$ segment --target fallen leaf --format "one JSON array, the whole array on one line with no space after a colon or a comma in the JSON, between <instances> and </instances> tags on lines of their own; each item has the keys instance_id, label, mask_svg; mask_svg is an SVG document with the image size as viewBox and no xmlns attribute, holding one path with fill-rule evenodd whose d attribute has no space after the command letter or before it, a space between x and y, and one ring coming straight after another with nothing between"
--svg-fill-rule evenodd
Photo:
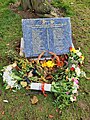
<instances>
[{"instance_id":1,"label":"fallen leaf","mask_svg":"<svg viewBox=\"0 0 90 120\"><path fill-rule=\"evenodd\" d=\"M32 77L33 76L32 71L33 73L32 69L28 74L28 77Z\"/></svg>"},{"instance_id":2,"label":"fallen leaf","mask_svg":"<svg viewBox=\"0 0 90 120\"><path fill-rule=\"evenodd\" d=\"M16 92L16 90L11 90L14 92Z\"/></svg>"},{"instance_id":3,"label":"fallen leaf","mask_svg":"<svg viewBox=\"0 0 90 120\"><path fill-rule=\"evenodd\" d=\"M16 2L14 5L14 7L16 7L20 6L21 3L20 2Z\"/></svg>"},{"instance_id":4,"label":"fallen leaf","mask_svg":"<svg viewBox=\"0 0 90 120\"><path fill-rule=\"evenodd\" d=\"M18 98L19 97L15 97L16 101Z\"/></svg>"},{"instance_id":5,"label":"fallen leaf","mask_svg":"<svg viewBox=\"0 0 90 120\"><path fill-rule=\"evenodd\" d=\"M28 86L27 85L26 90L29 90L31 88Z\"/></svg>"},{"instance_id":6,"label":"fallen leaf","mask_svg":"<svg viewBox=\"0 0 90 120\"><path fill-rule=\"evenodd\" d=\"M49 118L51 118L51 120L54 116L50 114L49 113Z\"/></svg>"},{"instance_id":7,"label":"fallen leaf","mask_svg":"<svg viewBox=\"0 0 90 120\"><path fill-rule=\"evenodd\" d=\"M3 102L8 103L8 100L3 100Z\"/></svg>"},{"instance_id":8,"label":"fallen leaf","mask_svg":"<svg viewBox=\"0 0 90 120\"><path fill-rule=\"evenodd\" d=\"M34 97L31 99L32 104L36 104L38 102L38 98L36 96L32 96Z\"/></svg>"},{"instance_id":9,"label":"fallen leaf","mask_svg":"<svg viewBox=\"0 0 90 120\"><path fill-rule=\"evenodd\" d=\"M6 112L2 111L2 115L6 114L4 113Z\"/></svg>"},{"instance_id":10,"label":"fallen leaf","mask_svg":"<svg viewBox=\"0 0 90 120\"><path fill-rule=\"evenodd\" d=\"M47 77L46 75L46 80L50 80L54 77L52 75L48 75Z\"/></svg>"},{"instance_id":11,"label":"fallen leaf","mask_svg":"<svg viewBox=\"0 0 90 120\"><path fill-rule=\"evenodd\" d=\"M56 108L56 112L59 112L58 108L57 110Z\"/></svg>"}]
</instances>

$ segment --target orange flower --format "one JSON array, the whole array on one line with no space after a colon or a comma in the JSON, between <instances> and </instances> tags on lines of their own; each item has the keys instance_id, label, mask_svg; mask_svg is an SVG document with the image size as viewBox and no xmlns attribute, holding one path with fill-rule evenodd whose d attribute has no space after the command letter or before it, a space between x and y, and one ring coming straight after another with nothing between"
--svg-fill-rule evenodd
<instances>
[{"instance_id":1,"label":"orange flower","mask_svg":"<svg viewBox=\"0 0 90 120\"><path fill-rule=\"evenodd\" d=\"M72 52L76 53L76 52L75 48L71 47L70 48L70 52Z\"/></svg>"},{"instance_id":2,"label":"orange flower","mask_svg":"<svg viewBox=\"0 0 90 120\"><path fill-rule=\"evenodd\" d=\"M58 61L57 64L58 67L62 67L64 64L64 62L62 61Z\"/></svg>"}]
</instances>

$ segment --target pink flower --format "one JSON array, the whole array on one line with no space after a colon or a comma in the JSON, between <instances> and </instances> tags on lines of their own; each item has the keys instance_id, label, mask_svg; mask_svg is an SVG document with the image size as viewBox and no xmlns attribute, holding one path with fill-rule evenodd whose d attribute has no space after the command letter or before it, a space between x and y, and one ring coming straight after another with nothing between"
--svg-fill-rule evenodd
<instances>
[{"instance_id":1,"label":"pink flower","mask_svg":"<svg viewBox=\"0 0 90 120\"><path fill-rule=\"evenodd\" d=\"M72 78L73 83L75 79L76 78Z\"/></svg>"},{"instance_id":2,"label":"pink flower","mask_svg":"<svg viewBox=\"0 0 90 120\"><path fill-rule=\"evenodd\" d=\"M76 96L71 95L70 99L72 103L73 102L76 101Z\"/></svg>"},{"instance_id":3,"label":"pink flower","mask_svg":"<svg viewBox=\"0 0 90 120\"><path fill-rule=\"evenodd\" d=\"M80 83L79 82L77 79L73 78L72 77L72 81L76 84Z\"/></svg>"},{"instance_id":4,"label":"pink flower","mask_svg":"<svg viewBox=\"0 0 90 120\"><path fill-rule=\"evenodd\" d=\"M76 78L74 81L77 85L79 82Z\"/></svg>"},{"instance_id":5,"label":"pink flower","mask_svg":"<svg viewBox=\"0 0 90 120\"><path fill-rule=\"evenodd\" d=\"M66 92L67 96L69 93L70 92Z\"/></svg>"}]
</instances>

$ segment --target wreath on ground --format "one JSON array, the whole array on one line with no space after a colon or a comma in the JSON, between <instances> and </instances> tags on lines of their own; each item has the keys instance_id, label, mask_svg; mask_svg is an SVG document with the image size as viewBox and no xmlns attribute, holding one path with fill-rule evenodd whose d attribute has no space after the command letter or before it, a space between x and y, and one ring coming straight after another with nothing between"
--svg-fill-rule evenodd
<instances>
[{"instance_id":1,"label":"wreath on ground","mask_svg":"<svg viewBox=\"0 0 90 120\"><path fill-rule=\"evenodd\" d=\"M31 89L31 85L34 83L36 83L36 85L40 84L41 86L42 87L38 90L41 90L45 97L46 96L48 95L44 92L49 90L45 90L45 85L49 85L49 88L51 92L55 95L54 105L59 108L62 109L69 105L72 102L76 101L77 95L78 97L79 82L81 78L82 77L86 77L86 75L81 66L83 66L84 57L82 53L81 52L80 48L76 50L75 48L70 47L70 51L68 54L60 55L56 55L56 54L52 52L48 52L51 54L51 58L47 60L46 58L42 60L41 59L45 52L43 52L38 56L37 60L29 60L22 58L24 59L19 59L12 64L9 65L3 68L3 80L5 89L20 89L23 87L27 89Z\"/></svg>"}]
</instances>

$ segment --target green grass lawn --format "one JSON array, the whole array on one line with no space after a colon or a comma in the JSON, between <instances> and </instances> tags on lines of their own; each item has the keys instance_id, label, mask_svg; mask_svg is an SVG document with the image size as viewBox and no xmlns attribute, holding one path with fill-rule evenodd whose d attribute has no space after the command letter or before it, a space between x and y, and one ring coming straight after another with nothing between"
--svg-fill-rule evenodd
<instances>
[{"instance_id":1,"label":"green grass lawn","mask_svg":"<svg viewBox=\"0 0 90 120\"><path fill-rule=\"evenodd\" d=\"M90 80L82 79L80 81L80 85L79 94L78 98L76 102L72 104L64 110L62 110L62 115L61 112L57 112L56 108L53 105L53 99L54 99L52 94L48 93L48 97L44 97L41 93L36 94L32 94L32 92L28 90L21 89L16 92L15 93L9 90L5 90L2 86L2 79L0 76L0 89L2 93L0 97L0 120L51 120L49 119L56 120L90 120ZM22 36L21 19L22 19L20 16L9 9L9 3L12 2L14 3L17 0L0 0L0 71L3 67L3 66L7 65L13 60L15 56L19 56L16 50L16 47L18 42ZM71 15L72 34L73 38L75 41L75 48L80 47L85 57L85 63L83 68L85 71L88 77L90 77L90 29L89 31L90 25L90 0L68 0L68 3L73 11L74 15L72 17ZM39 100L37 104L36 105L32 105L31 103L31 99L33 95L37 96L38 100ZM8 100L8 103L4 103L3 101L4 99ZM67 4L67 0L63 1ZM29 95L25 94L27 93L31 94ZM50 115L54 117L50 118Z\"/></svg>"}]
</instances>

